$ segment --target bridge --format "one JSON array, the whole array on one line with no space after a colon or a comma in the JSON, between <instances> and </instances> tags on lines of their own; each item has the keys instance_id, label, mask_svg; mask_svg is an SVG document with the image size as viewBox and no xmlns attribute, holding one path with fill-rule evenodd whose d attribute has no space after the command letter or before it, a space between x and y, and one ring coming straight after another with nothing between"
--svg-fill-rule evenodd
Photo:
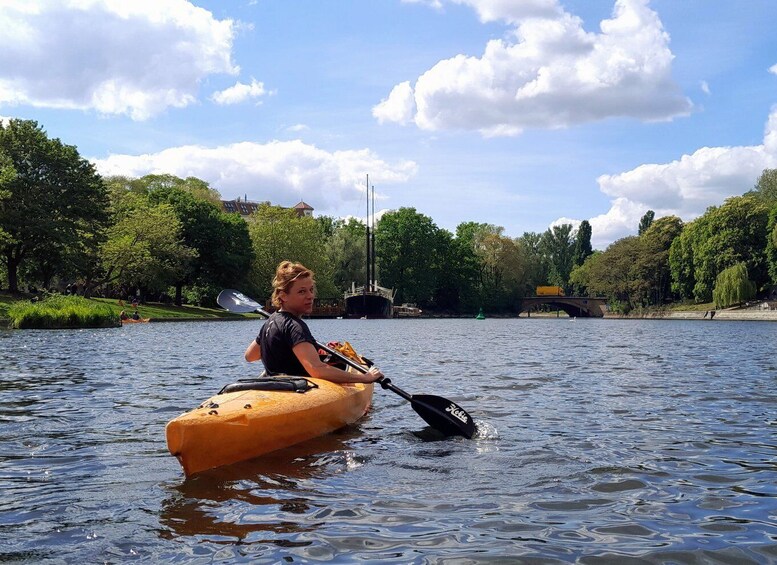
<instances>
[{"instance_id":1,"label":"bridge","mask_svg":"<svg viewBox=\"0 0 777 565\"><path fill-rule=\"evenodd\" d=\"M526 312L528 317L531 317L531 312L537 309L542 305L548 305L557 310L562 310L571 317L604 317L606 300L601 298L581 297L553 296L536 296L532 297L523 297L519 314Z\"/></svg>"}]
</instances>

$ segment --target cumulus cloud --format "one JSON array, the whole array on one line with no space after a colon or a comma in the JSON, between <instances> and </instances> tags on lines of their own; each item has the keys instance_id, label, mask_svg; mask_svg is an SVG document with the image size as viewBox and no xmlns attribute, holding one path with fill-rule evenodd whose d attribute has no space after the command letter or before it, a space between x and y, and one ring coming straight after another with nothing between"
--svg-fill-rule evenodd
<instances>
[{"instance_id":1,"label":"cumulus cloud","mask_svg":"<svg viewBox=\"0 0 777 565\"><path fill-rule=\"evenodd\" d=\"M258 98L270 93L265 90L264 83L252 79L251 84L246 84L238 82L233 86L221 91L215 93L211 96L211 100L220 105L228 105L240 103L253 98Z\"/></svg>"},{"instance_id":2,"label":"cumulus cloud","mask_svg":"<svg viewBox=\"0 0 777 565\"><path fill-rule=\"evenodd\" d=\"M136 120L144 120L171 107L185 107L196 100L200 82L211 74L236 74L240 71L230 60L236 24L230 20L216 20L211 13L184 0L135 0L131 2L117 2L109 0L24 0L4 2L0 17L0 106L25 104L37 107L91 110L108 115L127 115Z\"/></svg>"},{"instance_id":3,"label":"cumulus cloud","mask_svg":"<svg viewBox=\"0 0 777 565\"><path fill-rule=\"evenodd\" d=\"M247 194L250 200L261 201L267 200L280 205L292 205L302 198L312 204L320 212L335 211L341 202L357 200L364 192L364 175L368 172L383 184L407 182L416 172L417 166L412 160L389 164L368 149L329 152L298 140L290 141L273 141L268 143L244 142L215 147L189 146L174 147L153 154L137 155L112 155L105 159L92 159L99 173L106 176L119 175L138 177L148 174L172 174L183 178L193 176L207 181L227 199Z\"/></svg>"},{"instance_id":4,"label":"cumulus cloud","mask_svg":"<svg viewBox=\"0 0 777 565\"><path fill-rule=\"evenodd\" d=\"M600 33L585 32L581 19L562 9L557 0L526 0L522 2L503 0L448 0L473 7L483 22L502 21L513 27L510 38L489 41L481 57L459 55L439 62L411 83L404 82L394 87L389 95L373 108L373 116L381 122L413 123L422 130L462 129L479 131L485 136L517 135L525 128L557 128L615 117L629 117L647 121L667 120L688 114L693 107L671 77L672 54L669 48L669 38L657 14L648 7L648 0L616 0L611 19L600 21Z\"/></svg>"},{"instance_id":5,"label":"cumulus cloud","mask_svg":"<svg viewBox=\"0 0 777 565\"><path fill-rule=\"evenodd\" d=\"M704 213L708 206L722 204L727 197L740 195L752 188L764 169L777 167L777 106L772 111L766 124L763 144L753 146L725 147L704 147L666 164L645 164L617 175L602 175L597 180L602 192L612 198L610 211L589 220L592 227L592 241L595 247L603 248L616 239L635 233L640 219L649 210L653 210L657 217L675 215L688 222Z\"/></svg>"}]
</instances>

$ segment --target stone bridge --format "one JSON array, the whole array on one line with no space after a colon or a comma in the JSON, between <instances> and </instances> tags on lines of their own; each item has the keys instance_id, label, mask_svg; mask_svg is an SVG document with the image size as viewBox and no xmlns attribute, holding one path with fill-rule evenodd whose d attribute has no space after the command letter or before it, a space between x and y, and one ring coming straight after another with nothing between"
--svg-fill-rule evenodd
<instances>
[{"instance_id":1,"label":"stone bridge","mask_svg":"<svg viewBox=\"0 0 777 565\"><path fill-rule=\"evenodd\" d=\"M581 297L551 296L537 296L533 297L523 297L519 314L526 312L529 318L532 312L542 305L547 305L556 310L562 310L571 317L604 317L606 300L601 298Z\"/></svg>"}]
</instances>

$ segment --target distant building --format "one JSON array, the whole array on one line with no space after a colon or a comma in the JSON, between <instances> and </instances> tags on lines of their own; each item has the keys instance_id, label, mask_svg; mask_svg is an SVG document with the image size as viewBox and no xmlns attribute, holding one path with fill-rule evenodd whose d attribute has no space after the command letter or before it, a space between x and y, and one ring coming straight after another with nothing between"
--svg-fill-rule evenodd
<instances>
[{"instance_id":1,"label":"distant building","mask_svg":"<svg viewBox=\"0 0 777 565\"><path fill-rule=\"evenodd\" d=\"M314 209L313 207L303 201L301 201L293 207L297 213L299 217L307 216L311 216Z\"/></svg>"},{"instance_id":2,"label":"distant building","mask_svg":"<svg viewBox=\"0 0 777 565\"><path fill-rule=\"evenodd\" d=\"M249 216L258 210L259 206L263 205L270 205L270 201L258 202L254 202L248 201L246 196L243 200L239 197L235 200L222 200L222 206L224 211L228 213L237 213L245 217ZM299 217L312 216L314 208L301 200L299 203L292 207Z\"/></svg>"}]
</instances>

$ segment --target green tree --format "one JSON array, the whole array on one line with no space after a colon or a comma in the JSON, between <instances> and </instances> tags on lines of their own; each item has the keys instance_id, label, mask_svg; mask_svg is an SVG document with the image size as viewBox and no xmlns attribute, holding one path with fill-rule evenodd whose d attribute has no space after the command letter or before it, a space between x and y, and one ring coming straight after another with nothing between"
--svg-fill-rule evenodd
<instances>
[{"instance_id":1,"label":"green tree","mask_svg":"<svg viewBox=\"0 0 777 565\"><path fill-rule=\"evenodd\" d=\"M332 267L333 283L341 294L353 284L360 286L367 283L366 236L366 225L356 218L351 218L346 222L339 220L333 224L331 237L326 238L326 252L329 263Z\"/></svg>"},{"instance_id":2,"label":"green tree","mask_svg":"<svg viewBox=\"0 0 777 565\"><path fill-rule=\"evenodd\" d=\"M768 281L768 274L765 250L765 240L769 209L763 200L752 194L727 199L721 207L709 207L704 215L685 226L683 232L670 249L670 263L672 271L673 289L684 298L693 298L698 302L709 302L712 298L712 292L717 275L723 270L740 262L745 262L749 273L758 288Z\"/></svg>"},{"instance_id":3,"label":"green tree","mask_svg":"<svg viewBox=\"0 0 777 565\"><path fill-rule=\"evenodd\" d=\"M654 220L655 214L653 210L648 210L643 216L640 221L638 228L638 235L642 236L641 235L647 231L650 227Z\"/></svg>"},{"instance_id":4,"label":"green tree","mask_svg":"<svg viewBox=\"0 0 777 565\"><path fill-rule=\"evenodd\" d=\"M100 285L140 286L157 291L165 290L182 276L196 256L196 251L184 245L181 235L181 223L172 207L166 203L152 205L145 195L128 192L121 195L120 200L114 204L114 223L107 231L107 240L99 247L102 272L95 284Z\"/></svg>"},{"instance_id":5,"label":"green tree","mask_svg":"<svg viewBox=\"0 0 777 565\"><path fill-rule=\"evenodd\" d=\"M641 281L641 285L644 290L646 305L653 304L658 306L671 296L671 272L669 258L671 245L682 231L683 223L677 216L667 216L653 221L648 229L643 232L640 237L640 249L635 267L636 275Z\"/></svg>"},{"instance_id":6,"label":"green tree","mask_svg":"<svg viewBox=\"0 0 777 565\"><path fill-rule=\"evenodd\" d=\"M221 206L194 194L205 194L206 183L195 183L191 178L185 182L198 188L194 191L182 187L184 183L174 183L155 188L148 193L151 204L168 203L175 212L179 220L184 244L196 251L197 255L189 267L175 283L175 303L181 305L184 285L194 285L198 290L196 301L201 304L213 305L220 288L226 286L240 286L250 267L253 251L246 222L239 215L223 213Z\"/></svg>"},{"instance_id":7,"label":"green tree","mask_svg":"<svg viewBox=\"0 0 777 565\"><path fill-rule=\"evenodd\" d=\"M765 169L757 181L755 187L751 193L769 205L777 203L777 169Z\"/></svg>"},{"instance_id":8,"label":"green tree","mask_svg":"<svg viewBox=\"0 0 777 565\"><path fill-rule=\"evenodd\" d=\"M571 224L562 224L550 228L543 234L540 246L540 249L547 259L550 267L548 275L548 283L564 287L568 285L569 275L573 266L575 243L572 237L572 230L573 228Z\"/></svg>"},{"instance_id":9,"label":"green tree","mask_svg":"<svg viewBox=\"0 0 777 565\"><path fill-rule=\"evenodd\" d=\"M435 269L439 240L437 227L429 217L419 213L413 208L402 208L398 210L384 214L377 224L375 234L377 263L381 285L396 289L396 299L397 303L412 302L425 307L431 305L437 286L439 273Z\"/></svg>"},{"instance_id":10,"label":"green tree","mask_svg":"<svg viewBox=\"0 0 777 565\"><path fill-rule=\"evenodd\" d=\"M609 297L612 310L627 312L642 304L644 293L642 281L638 275L637 269L638 259L641 252L641 242L637 236L630 236L616 241L600 254L593 255L585 262L583 272L577 272L574 280L578 284L585 284L591 295Z\"/></svg>"},{"instance_id":11,"label":"green tree","mask_svg":"<svg viewBox=\"0 0 777 565\"><path fill-rule=\"evenodd\" d=\"M283 259L302 263L315 272L318 297L323 298L339 298L341 295L332 281L333 269L328 260L325 242L319 223L312 217L298 217L295 211L263 203L248 221L249 233L253 249L253 257L250 272L251 278L250 282L251 290L263 299L268 299L272 291L271 281L278 265Z\"/></svg>"},{"instance_id":12,"label":"green tree","mask_svg":"<svg viewBox=\"0 0 777 565\"><path fill-rule=\"evenodd\" d=\"M519 238L518 242L523 249L527 262L525 295L533 295L537 286L546 285L550 279L550 263L548 258L543 252L543 234L532 232L526 232Z\"/></svg>"},{"instance_id":13,"label":"green tree","mask_svg":"<svg viewBox=\"0 0 777 565\"><path fill-rule=\"evenodd\" d=\"M592 228L590 224L587 220L583 220L578 228L575 236L574 251L573 265L576 266L582 265L587 257L591 255L593 251L591 242L592 232Z\"/></svg>"},{"instance_id":14,"label":"green tree","mask_svg":"<svg viewBox=\"0 0 777 565\"><path fill-rule=\"evenodd\" d=\"M5 124L0 124L0 151L7 163L9 158L15 174L4 182L3 190L11 193L0 209L0 229L5 234L0 252L5 259L9 288L13 292L18 292L18 271L25 261L33 257L59 256L75 260L77 256L95 250L101 241L101 234L108 223L107 202L104 184L91 163L81 157L74 146L65 145L59 139L51 139L35 121L13 119ZM66 271L66 265L60 265L58 270Z\"/></svg>"},{"instance_id":15,"label":"green tree","mask_svg":"<svg viewBox=\"0 0 777 565\"><path fill-rule=\"evenodd\" d=\"M743 261L721 271L716 278L715 286L713 292L713 300L716 308L724 308L734 304L740 304L754 297L756 291L754 283L748 279L747 267Z\"/></svg>"},{"instance_id":16,"label":"green tree","mask_svg":"<svg viewBox=\"0 0 777 565\"><path fill-rule=\"evenodd\" d=\"M596 293L590 290L591 270L593 266L598 260L598 256L603 253L600 251L593 251L585 260L582 264L574 267L570 274L570 283L574 295L581 296L597 296Z\"/></svg>"},{"instance_id":17,"label":"green tree","mask_svg":"<svg viewBox=\"0 0 777 565\"><path fill-rule=\"evenodd\" d=\"M777 285L777 205L773 205L770 211L767 226L765 251L767 266L771 284Z\"/></svg>"}]
</instances>

